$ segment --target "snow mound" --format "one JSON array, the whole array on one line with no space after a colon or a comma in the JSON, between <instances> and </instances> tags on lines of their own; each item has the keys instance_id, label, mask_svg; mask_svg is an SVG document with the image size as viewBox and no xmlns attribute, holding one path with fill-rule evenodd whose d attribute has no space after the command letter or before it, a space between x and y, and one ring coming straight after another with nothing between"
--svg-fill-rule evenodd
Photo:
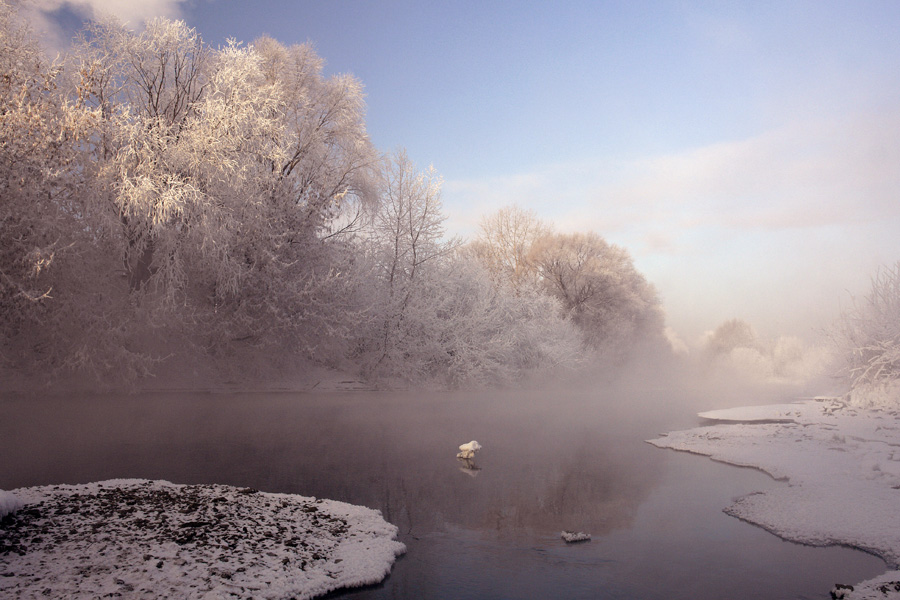
<instances>
[{"instance_id":1,"label":"snow mound","mask_svg":"<svg viewBox=\"0 0 900 600\"><path fill-rule=\"evenodd\" d=\"M7 515L13 513L22 508L23 504L16 496L9 492L0 490L0 520Z\"/></svg>"},{"instance_id":2,"label":"snow mound","mask_svg":"<svg viewBox=\"0 0 900 600\"><path fill-rule=\"evenodd\" d=\"M882 411L864 410L833 398L818 398L796 404L763 406L706 413L722 423L686 431L674 432L648 442L656 446L705 455L716 460L739 466L754 467L789 483L767 491L748 495L738 499L724 512L755 524L787 540L816 546L839 545L851 546L880 556L895 570L900 564L900 441L900 420ZM848 595L847 598L900 597L884 595L868 596Z\"/></svg>"},{"instance_id":3,"label":"snow mound","mask_svg":"<svg viewBox=\"0 0 900 600\"><path fill-rule=\"evenodd\" d=\"M396 557L405 552L405 546L394 539L398 528L384 521L378 511L339 502L218 485L179 485L163 481L113 480L89 484L21 488L15 493L26 505L0 528L0 597L46 597L87 598L121 596L132 598L311 598L337 589L377 583L387 575Z\"/></svg>"}]
</instances>

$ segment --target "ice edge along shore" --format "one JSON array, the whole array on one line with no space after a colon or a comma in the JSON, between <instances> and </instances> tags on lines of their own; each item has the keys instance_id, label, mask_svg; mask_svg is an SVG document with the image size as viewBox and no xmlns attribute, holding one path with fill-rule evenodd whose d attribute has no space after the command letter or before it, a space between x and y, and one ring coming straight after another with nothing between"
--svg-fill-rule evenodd
<instances>
[{"instance_id":1,"label":"ice edge along shore","mask_svg":"<svg viewBox=\"0 0 900 600\"><path fill-rule=\"evenodd\" d=\"M816 398L795 403L737 408L699 413L700 417L709 420L711 424L684 431L671 432L648 442L655 446L707 456L714 460L738 466L756 468L787 484L768 491L745 495L724 510L727 514L761 527L786 540L815 546L844 545L874 554L886 561L889 570L881 576L854 585L843 597L849 600L900 598L900 476L900 419L894 413L856 408L837 398Z\"/></svg>"}]
</instances>

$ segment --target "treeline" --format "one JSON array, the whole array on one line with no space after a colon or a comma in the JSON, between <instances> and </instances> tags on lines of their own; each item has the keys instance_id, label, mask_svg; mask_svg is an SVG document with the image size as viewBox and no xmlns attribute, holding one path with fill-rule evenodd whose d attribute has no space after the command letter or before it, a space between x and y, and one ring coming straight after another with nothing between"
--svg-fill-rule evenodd
<instances>
[{"instance_id":1,"label":"treeline","mask_svg":"<svg viewBox=\"0 0 900 600\"><path fill-rule=\"evenodd\" d=\"M4 368L50 376L66 372L89 373L99 381L132 380L155 373L159 363L197 359L226 362L239 350L251 348L258 361L306 360L357 371L363 376L452 385L502 383L548 369L575 369L595 359L621 359L639 343L662 344L663 318L655 291L635 269L628 254L595 234L557 234L528 212L510 207L484 219L478 238L469 243L444 236L439 176L432 170L418 170L402 150L386 156L373 147L366 133L362 86L353 76L323 76L323 62L309 45L285 46L269 38L212 49L181 21L153 20L138 34L111 20L88 23L67 56L50 63L13 5L0 0L0 356Z\"/></svg>"}]
</instances>

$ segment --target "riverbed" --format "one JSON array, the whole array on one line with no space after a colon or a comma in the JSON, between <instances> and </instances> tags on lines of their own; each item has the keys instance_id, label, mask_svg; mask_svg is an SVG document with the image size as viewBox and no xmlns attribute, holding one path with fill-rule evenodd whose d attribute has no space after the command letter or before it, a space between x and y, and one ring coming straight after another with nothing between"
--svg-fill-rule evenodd
<instances>
[{"instance_id":1,"label":"riverbed","mask_svg":"<svg viewBox=\"0 0 900 600\"><path fill-rule=\"evenodd\" d=\"M693 392L654 388L646 390L469 394L372 392L195 394L191 393L30 397L13 396L0 400L1 489L60 483L80 483L117 478L162 479L179 483L215 483L338 500L379 509L399 530L408 550L382 585L341 594L353 598L799 598L826 598L835 583L860 581L885 571L879 558L845 548L814 548L790 543L721 512L737 497L783 484L758 471L727 466L694 456L662 451L643 442L662 432L697 425L696 408L717 407L716 398L698 399ZM469 465L455 458L458 445L475 439L484 447ZM591 533L591 541L567 545L559 536L564 529Z\"/></svg>"}]
</instances>

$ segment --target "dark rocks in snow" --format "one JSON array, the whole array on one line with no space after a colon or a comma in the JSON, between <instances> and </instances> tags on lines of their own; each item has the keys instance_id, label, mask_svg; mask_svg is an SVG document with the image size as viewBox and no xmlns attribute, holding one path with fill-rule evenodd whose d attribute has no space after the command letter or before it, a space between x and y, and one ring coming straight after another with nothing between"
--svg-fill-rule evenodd
<instances>
[{"instance_id":1,"label":"dark rocks in snow","mask_svg":"<svg viewBox=\"0 0 900 600\"><path fill-rule=\"evenodd\" d=\"M307 598L342 587L375 583L386 575L394 558L405 548L393 539L397 528L384 522L376 511L331 501L212 485L178 485L159 481L122 480L89 485L22 488L26 507L5 517L0 531L0 597L39 597L46 589L51 597L84 598L123 596L134 598L182 597L199 598L209 591L239 598Z\"/></svg>"},{"instance_id":2,"label":"dark rocks in snow","mask_svg":"<svg viewBox=\"0 0 900 600\"><path fill-rule=\"evenodd\" d=\"M832 600L842 600L845 598L847 598L849 593L854 591L854 587L851 585L839 584L838 582L833 588L830 593Z\"/></svg>"}]
</instances>

